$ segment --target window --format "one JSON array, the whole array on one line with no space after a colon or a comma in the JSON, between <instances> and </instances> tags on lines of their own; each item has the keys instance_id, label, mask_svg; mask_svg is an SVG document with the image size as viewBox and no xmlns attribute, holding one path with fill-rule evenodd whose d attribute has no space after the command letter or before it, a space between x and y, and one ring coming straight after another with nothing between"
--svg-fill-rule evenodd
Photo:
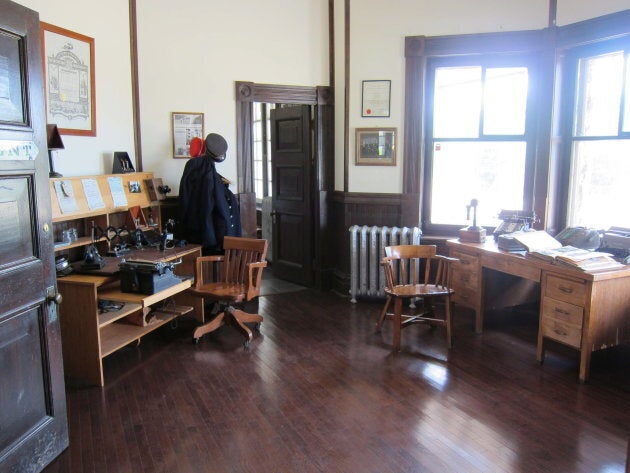
<instances>
[{"instance_id":1,"label":"window","mask_svg":"<svg viewBox=\"0 0 630 473\"><path fill-rule=\"evenodd\" d=\"M254 186L257 202L261 203L263 198L272 195L271 149L270 118L270 110L275 108L275 104L263 103L253 103L253 118L252 122L253 136L253 142Z\"/></svg>"},{"instance_id":2,"label":"window","mask_svg":"<svg viewBox=\"0 0 630 473\"><path fill-rule=\"evenodd\" d=\"M568 226L583 226L606 229L612 225L630 227L630 211L628 207L630 199L630 43L627 39L625 43L616 41L595 47L575 49L572 54L571 69L566 86L575 91L572 95L569 156L568 191L566 219Z\"/></svg>"},{"instance_id":3,"label":"window","mask_svg":"<svg viewBox=\"0 0 630 473\"><path fill-rule=\"evenodd\" d=\"M427 140L427 164L424 199L424 229L429 231L448 230L448 226L461 227L465 221L466 205L474 198L479 200L477 224L495 227L500 209L531 209L533 145L529 114L531 72L528 57L487 55L482 56L432 59L428 65Z\"/></svg>"}]
</instances>

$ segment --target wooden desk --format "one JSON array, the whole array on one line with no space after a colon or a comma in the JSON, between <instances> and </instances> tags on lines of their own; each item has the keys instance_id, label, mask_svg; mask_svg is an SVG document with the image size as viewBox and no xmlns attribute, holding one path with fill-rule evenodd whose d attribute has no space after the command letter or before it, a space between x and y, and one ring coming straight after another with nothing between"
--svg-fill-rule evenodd
<instances>
[{"instance_id":1,"label":"wooden desk","mask_svg":"<svg viewBox=\"0 0 630 473\"><path fill-rule=\"evenodd\" d=\"M630 341L630 269L592 273L527 258L519 253L511 253L500 250L491 238L484 243L464 243L457 240L448 240L450 256L461 259L459 263L453 265L452 284L455 291L452 301L475 310L475 332L480 333L483 328L483 317L486 303L484 269L491 269L537 282L540 286L540 316L538 337L537 360L542 363L545 352L544 339L550 339L580 350L579 380L583 382L588 380L591 352L618 345Z\"/></svg>"},{"instance_id":2,"label":"wooden desk","mask_svg":"<svg viewBox=\"0 0 630 473\"><path fill-rule=\"evenodd\" d=\"M82 384L104 385L102 358L133 342L139 342L141 337L179 316L192 311L200 322L204 321L203 300L189 296L184 292L191 286L194 269L195 259L202 254L200 245L189 245L183 248L170 249L163 252L153 249L135 250L125 256L129 259L141 259L155 261L170 261L182 259L182 263L175 266L175 273L180 276L188 276L179 283L150 295L121 292L118 274L73 274L58 279L57 284L63 300L59 308L65 376ZM125 302L121 310L99 313L98 300L108 300ZM176 303L154 311L150 320L146 320L152 306L172 297Z\"/></svg>"}]
</instances>

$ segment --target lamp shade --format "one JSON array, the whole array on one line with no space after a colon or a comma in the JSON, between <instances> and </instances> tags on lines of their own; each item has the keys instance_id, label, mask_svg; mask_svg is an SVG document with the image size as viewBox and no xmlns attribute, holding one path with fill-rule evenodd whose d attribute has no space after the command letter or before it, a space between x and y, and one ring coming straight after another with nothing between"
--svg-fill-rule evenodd
<instances>
[{"instance_id":1,"label":"lamp shade","mask_svg":"<svg viewBox=\"0 0 630 473\"><path fill-rule=\"evenodd\" d=\"M46 124L47 134L47 145L49 150L60 149L64 149L64 145L61 138L58 128L56 124Z\"/></svg>"}]
</instances>

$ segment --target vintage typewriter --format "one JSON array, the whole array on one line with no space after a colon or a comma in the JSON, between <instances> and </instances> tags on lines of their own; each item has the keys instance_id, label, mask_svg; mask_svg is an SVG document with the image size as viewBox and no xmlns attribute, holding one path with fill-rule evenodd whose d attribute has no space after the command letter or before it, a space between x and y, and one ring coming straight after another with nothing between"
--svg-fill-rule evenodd
<instances>
[{"instance_id":1,"label":"vintage typewriter","mask_svg":"<svg viewBox=\"0 0 630 473\"><path fill-rule=\"evenodd\" d=\"M149 295L159 292L181 282L183 279L174 274L174 269L177 264L181 263L181 259L174 262L158 262L143 260L130 260L123 261L119 264L120 272L121 292L139 293Z\"/></svg>"}]
</instances>

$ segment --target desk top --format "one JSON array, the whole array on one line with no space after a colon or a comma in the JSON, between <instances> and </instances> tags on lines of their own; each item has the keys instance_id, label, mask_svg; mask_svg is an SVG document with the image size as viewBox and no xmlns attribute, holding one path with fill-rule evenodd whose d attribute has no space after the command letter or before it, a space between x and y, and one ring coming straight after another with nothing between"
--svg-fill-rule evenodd
<instances>
[{"instance_id":1,"label":"desk top","mask_svg":"<svg viewBox=\"0 0 630 473\"><path fill-rule=\"evenodd\" d=\"M170 261L175 260L184 256L196 253L200 254L201 246L196 244L189 244L184 247L177 247L161 251L157 248L151 247L139 249L133 249L128 253L119 257L103 257L105 264L103 268L95 270L79 270L80 266L83 262L72 263L77 272L61 278L58 280L68 280L77 283L83 281L89 282L91 285L94 281L93 277L99 277L103 279L102 285L119 272L119 264L125 260L141 260L157 262L162 261Z\"/></svg>"},{"instance_id":2,"label":"desk top","mask_svg":"<svg viewBox=\"0 0 630 473\"><path fill-rule=\"evenodd\" d=\"M496 243L492 238L488 238L484 243L476 243L462 242L457 239L447 240L447 246L454 249L461 249L478 256L482 257L482 266L493 266L492 261L509 261L525 267L530 267L539 270L551 271L562 274L577 277L586 280L592 281L630 277L630 266L621 269L592 272L587 272L567 266L546 262L538 259L530 258L526 258L526 251L510 252L499 249Z\"/></svg>"}]
</instances>

